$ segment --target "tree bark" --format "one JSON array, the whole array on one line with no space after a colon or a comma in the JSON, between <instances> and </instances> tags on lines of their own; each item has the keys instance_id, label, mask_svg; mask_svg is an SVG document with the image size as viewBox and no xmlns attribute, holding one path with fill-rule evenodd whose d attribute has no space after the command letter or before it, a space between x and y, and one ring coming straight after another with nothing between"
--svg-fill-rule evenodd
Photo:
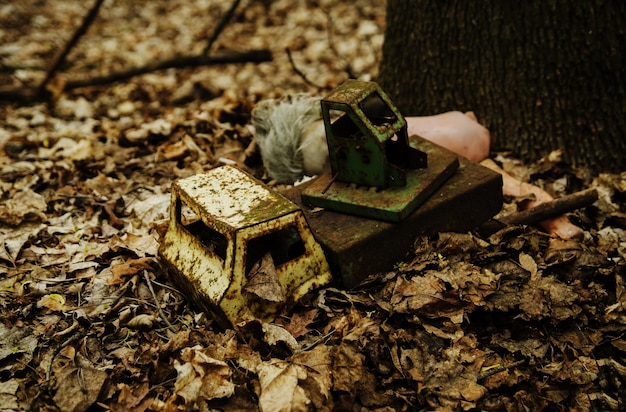
<instances>
[{"instance_id":1,"label":"tree bark","mask_svg":"<svg viewBox=\"0 0 626 412\"><path fill-rule=\"evenodd\" d=\"M557 149L563 149L564 160L576 166L586 166L596 171L624 171L626 165L626 2L581 0L575 2L560 0L510 2L505 0L467 1L388 0L386 34L378 81L405 115L429 115L451 110L474 111L480 121L491 131L493 151L510 150L524 160L533 161Z\"/></svg>"}]
</instances>

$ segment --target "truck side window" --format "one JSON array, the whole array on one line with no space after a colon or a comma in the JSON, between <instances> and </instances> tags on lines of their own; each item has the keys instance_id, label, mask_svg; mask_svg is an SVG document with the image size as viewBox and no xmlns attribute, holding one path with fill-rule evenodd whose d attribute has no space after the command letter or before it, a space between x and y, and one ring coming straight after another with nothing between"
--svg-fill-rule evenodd
<instances>
[{"instance_id":1,"label":"truck side window","mask_svg":"<svg viewBox=\"0 0 626 412\"><path fill-rule=\"evenodd\" d=\"M206 248L220 258L224 262L226 258L226 253L228 242L227 238L222 234L205 225L199 216L187 205L178 199L176 203L176 214L177 222L193 236L197 238Z\"/></svg>"},{"instance_id":2,"label":"truck side window","mask_svg":"<svg viewBox=\"0 0 626 412\"><path fill-rule=\"evenodd\" d=\"M305 249L304 244L296 227L294 226L287 227L255 238L248 241L246 259L246 275L250 271L253 265L265 255L268 251L270 252L275 266L277 267L301 256L305 253Z\"/></svg>"}]
</instances>

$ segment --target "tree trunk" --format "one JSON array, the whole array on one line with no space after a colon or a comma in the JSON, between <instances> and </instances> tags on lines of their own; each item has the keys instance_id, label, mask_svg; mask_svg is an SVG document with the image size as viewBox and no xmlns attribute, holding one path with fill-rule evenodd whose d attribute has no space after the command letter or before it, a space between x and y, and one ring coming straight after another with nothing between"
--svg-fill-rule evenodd
<instances>
[{"instance_id":1,"label":"tree trunk","mask_svg":"<svg viewBox=\"0 0 626 412\"><path fill-rule=\"evenodd\" d=\"M512 2L504 0L482 1L468 1L388 0L386 34L378 81L405 115L428 115L450 110L473 111L492 134L492 150L510 150L516 155L528 161L536 160L556 149L563 149L564 160L574 165L587 166L596 171L607 170L626 171L626 1L557 0Z\"/></svg>"}]
</instances>

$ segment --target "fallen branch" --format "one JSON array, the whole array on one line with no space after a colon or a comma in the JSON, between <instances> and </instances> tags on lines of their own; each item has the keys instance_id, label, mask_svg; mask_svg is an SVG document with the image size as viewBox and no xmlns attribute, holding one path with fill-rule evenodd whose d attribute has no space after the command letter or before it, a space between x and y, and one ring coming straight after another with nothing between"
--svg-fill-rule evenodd
<instances>
[{"instance_id":1,"label":"fallen branch","mask_svg":"<svg viewBox=\"0 0 626 412\"><path fill-rule=\"evenodd\" d=\"M116 73L112 73L108 75L81 80L67 81L66 88L75 88L88 86L105 84L128 79L140 75L171 68L182 68L221 64L252 62L259 63L273 60L270 50L263 49L240 52L223 52L209 56L201 55L181 56L160 62L158 62Z\"/></svg>"},{"instance_id":2,"label":"fallen branch","mask_svg":"<svg viewBox=\"0 0 626 412\"><path fill-rule=\"evenodd\" d=\"M45 77L39 85L37 94L41 95L45 94L46 87L59 68L65 61L68 54L86 32L89 27L95 19L104 0L96 0L81 24L74 33L63 49L58 53L56 55L52 63L46 73Z\"/></svg>"},{"instance_id":3,"label":"fallen branch","mask_svg":"<svg viewBox=\"0 0 626 412\"><path fill-rule=\"evenodd\" d=\"M152 63L144 66L131 69L106 75L82 79L67 80L64 85L65 90L89 86L101 85L129 79L136 76L170 68L181 68L223 64L240 63L251 62L255 63L271 61L272 57L271 52L266 49L260 49L241 52L222 52L209 56L199 55L185 56L181 56L160 62ZM12 101L29 102L46 99L46 95L40 88L12 88L4 89L0 88L0 101Z\"/></svg>"},{"instance_id":4,"label":"fallen branch","mask_svg":"<svg viewBox=\"0 0 626 412\"><path fill-rule=\"evenodd\" d=\"M238 6L241 0L234 0L230 7L218 23L216 27L204 48L202 54L207 56L210 50L210 49L228 23L232 18L236 9Z\"/></svg>"},{"instance_id":5,"label":"fallen branch","mask_svg":"<svg viewBox=\"0 0 626 412\"><path fill-rule=\"evenodd\" d=\"M542 203L530 209L508 215L496 220L493 219L481 225L477 230L480 235L486 237L510 225L532 225L548 219L554 218L568 212L588 206L594 203L599 198L596 189L588 189L583 191L568 195L562 197L549 202Z\"/></svg>"}]
</instances>

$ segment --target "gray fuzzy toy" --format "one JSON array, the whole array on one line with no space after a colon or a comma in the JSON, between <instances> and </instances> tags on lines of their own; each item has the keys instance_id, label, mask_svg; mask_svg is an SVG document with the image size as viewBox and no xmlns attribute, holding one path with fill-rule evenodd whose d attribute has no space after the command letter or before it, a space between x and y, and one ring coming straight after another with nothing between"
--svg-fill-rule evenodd
<instances>
[{"instance_id":1,"label":"gray fuzzy toy","mask_svg":"<svg viewBox=\"0 0 626 412\"><path fill-rule=\"evenodd\" d=\"M320 174L329 169L328 151L321 113L320 99L307 94L299 94L276 99L262 100L252 112L252 124L255 129L255 136L268 176L280 183L292 184L305 176L311 176Z\"/></svg>"}]
</instances>

